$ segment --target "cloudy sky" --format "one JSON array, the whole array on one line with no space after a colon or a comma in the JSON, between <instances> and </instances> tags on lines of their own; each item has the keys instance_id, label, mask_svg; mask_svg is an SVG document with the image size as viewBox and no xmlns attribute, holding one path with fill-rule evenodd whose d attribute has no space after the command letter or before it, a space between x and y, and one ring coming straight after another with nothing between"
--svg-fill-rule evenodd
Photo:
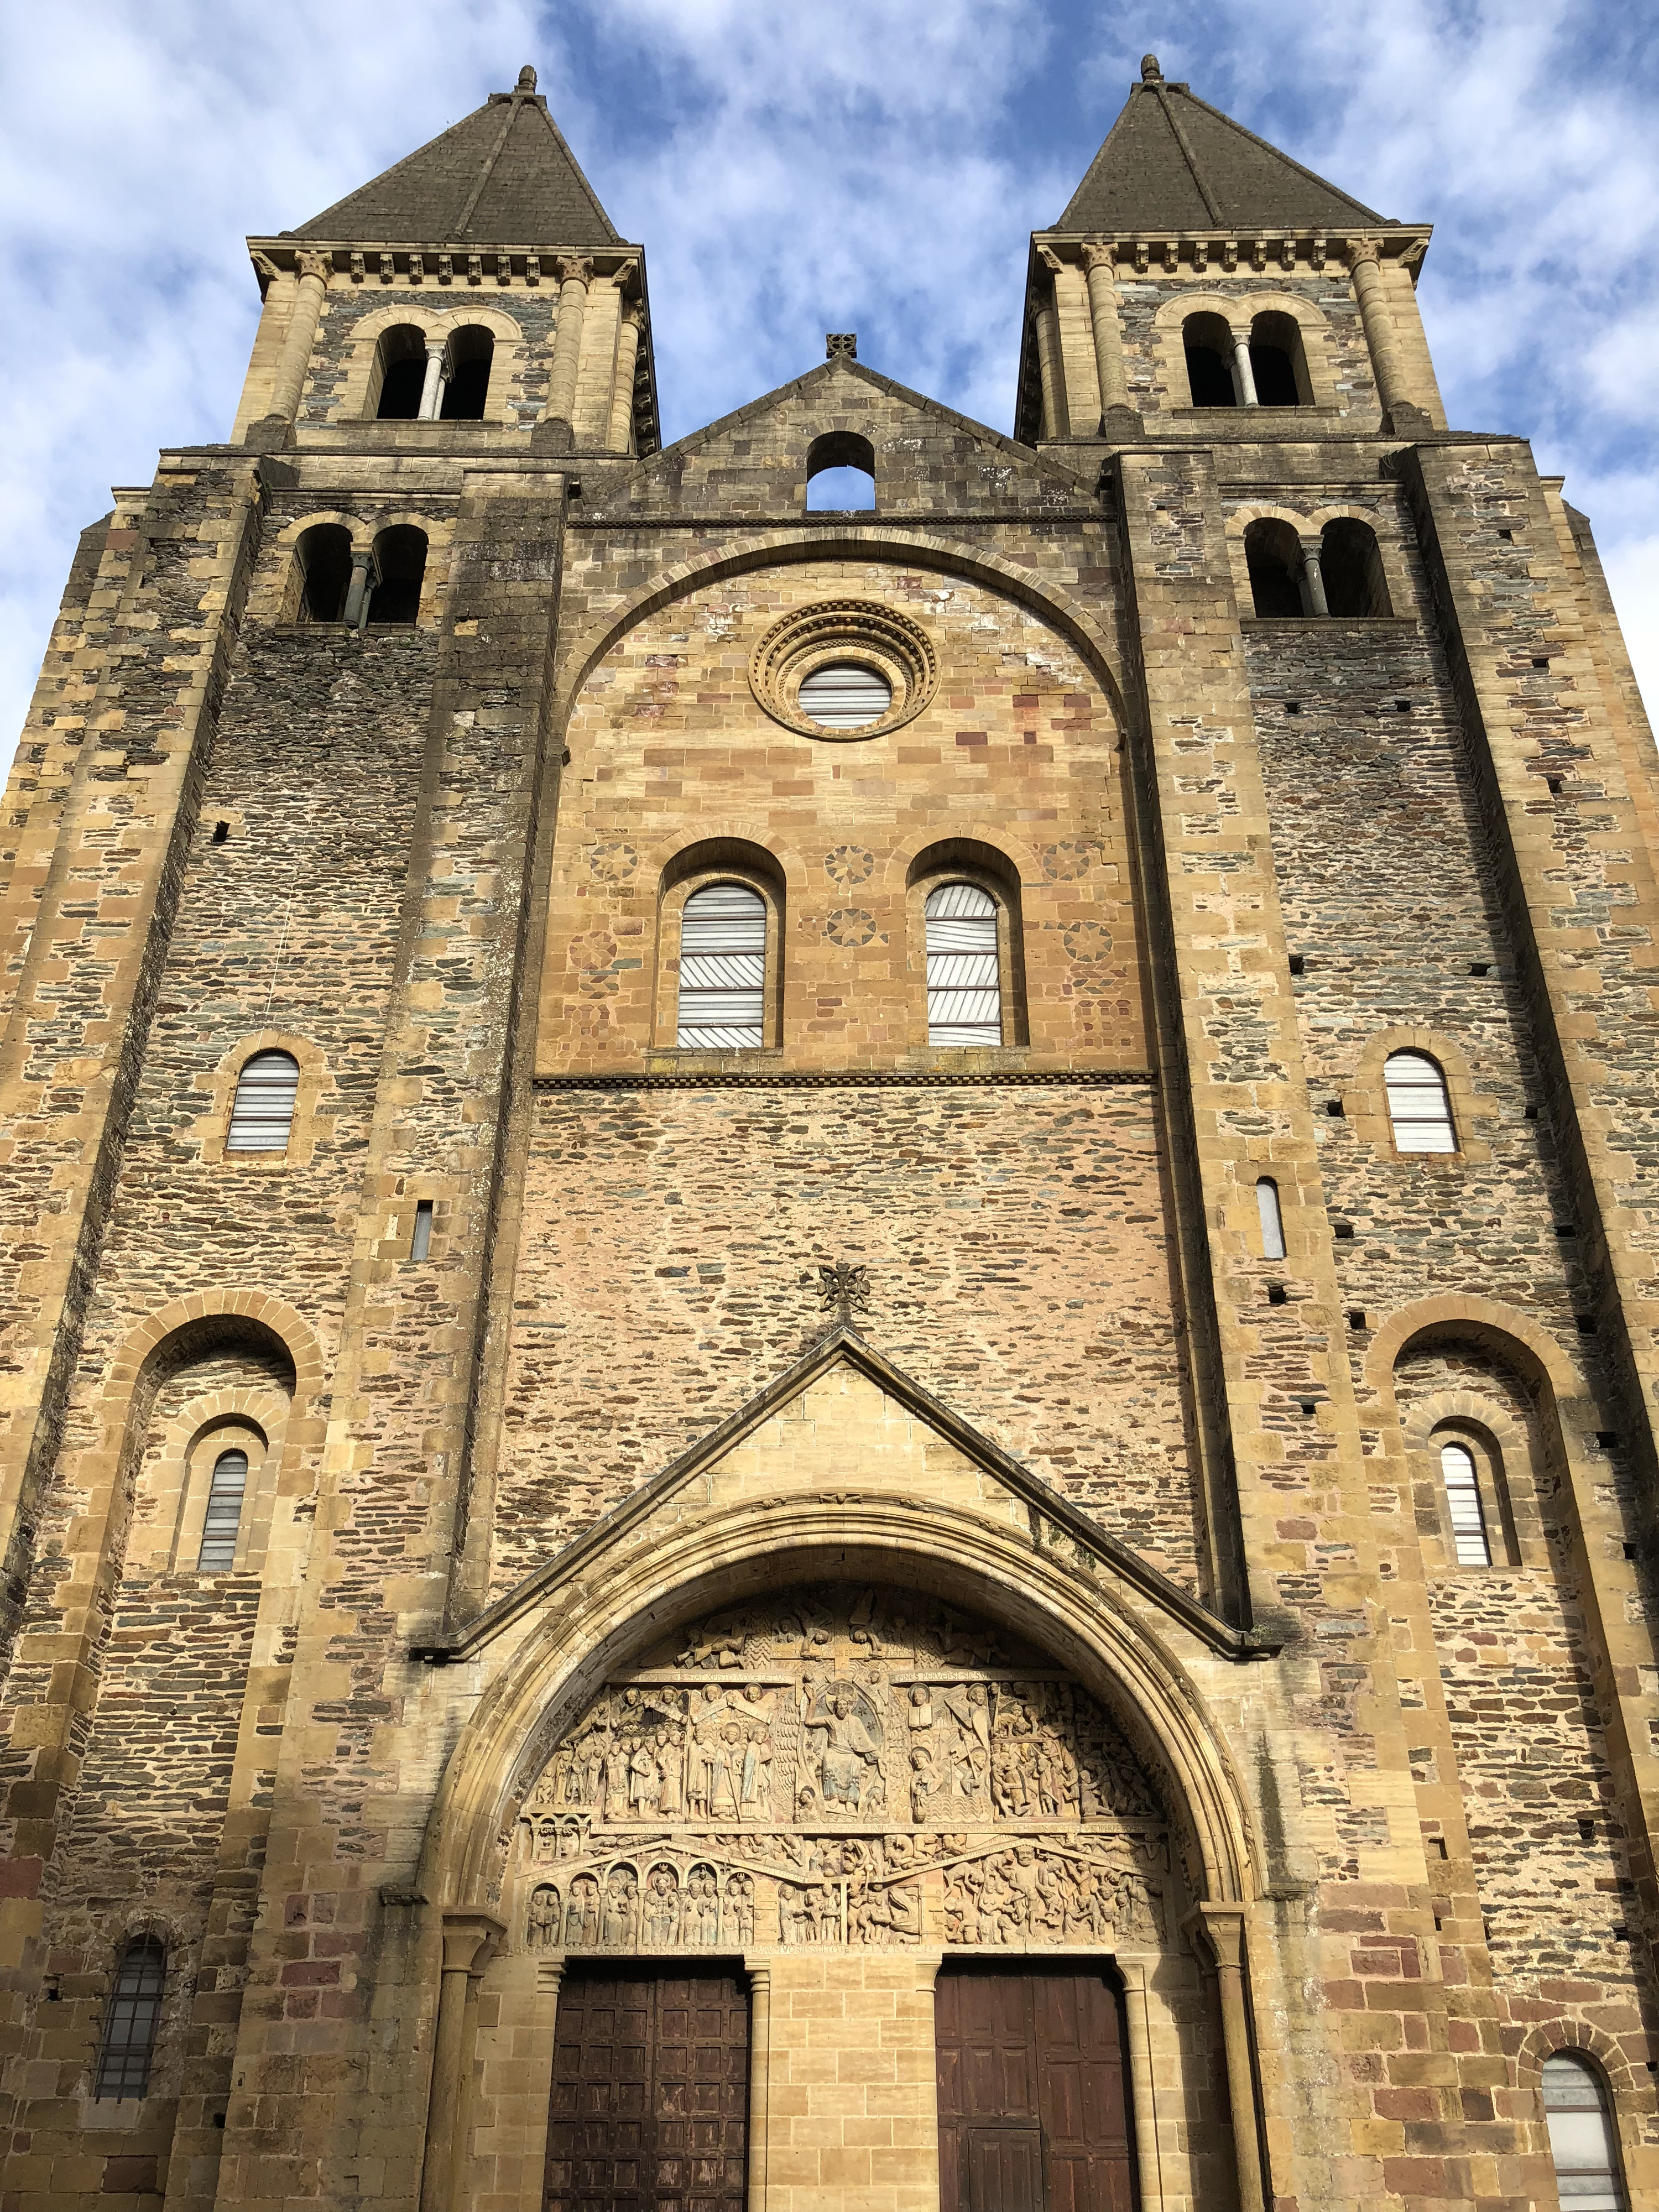
<instances>
[{"instance_id":1,"label":"cloudy sky","mask_svg":"<svg viewBox=\"0 0 1659 2212\"><path fill-rule=\"evenodd\" d=\"M1056 218L1151 49L1194 89L1387 215L1437 223L1420 296L1452 422L1523 433L1594 521L1650 707L1659 707L1659 40L1642 0L1415 0L1287 10L1282 0L403 0L396 9L300 0L58 0L10 11L1 157L7 338L0 758L10 757L78 528L107 509L109 486L148 482L161 443L223 439L239 390L258 302L242 238L298 224L513 81L527 58L619 231L647 248L665 439L683 434L821 359L825 329L857 329L862 360L1006 431L1011 422L1026 233Z\"/></svg>"}]
</instances>

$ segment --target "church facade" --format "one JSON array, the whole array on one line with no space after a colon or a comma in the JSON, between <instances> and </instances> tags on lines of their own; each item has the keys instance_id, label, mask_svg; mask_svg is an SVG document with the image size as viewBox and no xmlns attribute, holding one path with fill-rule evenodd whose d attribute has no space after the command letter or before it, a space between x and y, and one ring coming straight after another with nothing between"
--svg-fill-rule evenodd
<instances>
[{"instance_id":1,"label":"church facade","mask_svg":"<svg viewBox=\"0 0 1659 2212\"><path fill-rule=\"evenodd\" d=\"M4 2073L7 2212L1288 2212L1297 2205L1627 2212L1657 2198L1659 1180L1659 774L1589 528L1517 437L1447 425L1413 294L1429 229L1381 217L1224 118L1152 59L1068 208L1032 241L1012 437L892 383L842 333L795 382L663 447L643 247L618 235L526 72L439 139L301 228L250 241L264 311L229 441L176 449L82 537L6 800L3 886Z\"/></svg>"}]
</instances>

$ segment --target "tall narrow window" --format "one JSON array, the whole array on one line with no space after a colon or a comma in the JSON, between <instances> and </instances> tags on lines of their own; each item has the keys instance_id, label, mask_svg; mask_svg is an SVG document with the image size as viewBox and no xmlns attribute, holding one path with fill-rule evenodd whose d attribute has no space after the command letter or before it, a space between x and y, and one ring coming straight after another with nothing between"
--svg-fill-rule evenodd
<instances>
[{"instance_id":1,"label":"tall narrow window","mask_svg":"<svg viewBox=\"0 0 1659 2212\"><path fill-rule=\"evenodd\" d=\"M996 903L986 891L971 884L958 882L941 885L928 895L925 908L929 1044L936 1046L1000 1046L1002 1041L1001 1000L998 958Z\"/></svg>"},{"instance_id":2,"label":"tall narrow window","mask_svg":"<svg viewBox=\"0 0 1659 2212\"><path fill-rule=\"evenodd\" d=\"M1625 2200L1619 2173L1616 2140L1600 2073L1576 2054L1559 2053L1546 2059L1543 2068L1544 2102L1562 2212L1624 2212Z\"/></svg>"},{"instance_id":3,"label":"tall narrow window","mask_svg":"<svg viewBox=\"0 0 1659 2212\"><path fill-rule=\"evenodd\" d=\"M254 1054L243 1066L239 1076L226 1146L227 1152L286 1152L295 1109L299 1073L298 1062L286 1051L272 1050Z\"/></svg>"},{"instance_id":4,"label":"tall narrow window","mask_svg":"<svg viewBox=\"0 0 1659 2212\"><path fill-rule=\"evenodd\" d=\"M143 2098L147 2091L154 2049L159 2028L166 1967L165 1948L159 1939L146 1936L127 1944L118 1966L99 2056L94 2094L98 2099Z\"/></svg>"},{"instance_id":5,"label":"tall narrow window","mask_svg":"<svg viewBox=\"0 0 1659 2212\"><path fill-rule=\"evenodd\" d=\"M202 1572L225 1572L233 1570L248 1474L248 1458L245 1452L237 1448L221 1453L214 1464L197 1568Z\"/></svg>"},{"instance_id":6,"label":"tall narrow window","mask_svg":"<svg viewBox=\"0 0 1659 2212\"><path fill-rule=\"evenodd\" d=\"M686 900L682 916L677 1042L683 1048L757 1049L763 1045L766 936L766 907L762 896L744 884L723 882L696 891Z\"/></svg>"},{"instance_id":7,"label":"tall narrow window","mask_svg":"<svg viewBox=\"0 0 1659 2212\"><path fill-rule=\"evenodd\" d=\"M1271 1260L1283 1259L1286 1254L1280 1202L1276 1182L1270 1178L1258 1179L1256 1188L1263 1255Z\"/></svg>"},{"instance_id":8,"label":"tall narrow window","mask_svg":"<svg viewBox=\"0 0 1659 2212\"><path fill-rule=\"evenodd\" d=\"M1448 1441L1441 1449L1441 1468L1447 1497L1457 1564L1488 1565L1492 1563L1492 1552L1474 1456L1467 1444Z\"/></svg>"},{"instance_id":9,"label":"tall narrow window","mask_svg":"<svg viewBox=\"0 0 1659 2212\"><path fill-rule=\"evenodd\" d=\"M1427 1055L1407 1051L1389 1054L1384 1070L1386 1091L1395 1146L1400 1152L1449 1153L1458 1150L1443 1074L1438 1065Z\"/></svg>"}]
</instances>

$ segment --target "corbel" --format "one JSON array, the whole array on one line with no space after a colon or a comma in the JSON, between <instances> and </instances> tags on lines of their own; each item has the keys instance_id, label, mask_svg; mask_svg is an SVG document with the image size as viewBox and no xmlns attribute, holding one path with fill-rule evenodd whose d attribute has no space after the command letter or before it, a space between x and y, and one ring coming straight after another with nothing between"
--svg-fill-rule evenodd
<instances>
[{"instance_id":1,"label":"corbel","mask_svg":"<svg viewBox=\"0 0 1659 2212\"><path fill-rule=\"evenodd\" d=\"M498 254L496 258L496 279L498 285L504 287L510 284L512 276L512 265L510 254Z\"/></svg>"},{"instance_id":2,"label":"corbel","mask_svg":"<svg viewBox=\"0 0 1659 2212\"><path fill-rule=\"evenodd\" d=\"M411 252L409 257L408 272L411 284L420 285L424 280L424 266L423 255Z\"/></svg>"},{"instance_id":3,"label":"corbel","mask_svg":"<svg viewBox=\"0 0 1659 2212\"><path fill-rule=\"evenodd\" d=\"M1193 265L1195 271L1201 274L1206 270L1209 252L1208 242L1204 238L1199 238L1193 242Z\"/></svg>"},{"instance_id":4,"label":"corbel","mask_svg":"<svg viewBox=\"0 0 1659 2212\"><path fill-rule=\"evenodd\" d=\"M470 285L477 286L483 283L483 269L482 256L475 252L467 255L467 280Z\"/></svg>"},{"instance_id":5,"label":"corbel","mask_svg":"<svg viewBox=\"0 0 1659 2212\"><path fill-rule=\"evenodd\" d=\"M453 280L453 256L447 252L441 252L438 258L438 280L441 285L449 285Z\"/></svg>"},{"instance_id":6,"label":"corbel","mask_svg":"<svg viewBox=\"0 0 1659 2212\"><path fill-rule=\"evenodd\" d=\"M1259 236L1252 241L1250 258L1252 268L1258 273L1265 272L1267 257L1267 246L1266 240Z\"/></svg>"},{"instance_id":7,"label":"corbel","mask_svg":"<svg viewBox=\"0 0 1659 2212\"><path fill-rule=\"evenodd\" d=\"M1221 251L1222 265L1224 270L1230 273L1236 271L1238 261L1239 246L1237 239L1229 239L1223 242Z\"/></svg>"},{"instance_id":8,"label":"corbel","mask_svg":"<svg viewBox=\"0 0 1659 2212\"><path fill-rule=\"evenodd\" d=\"M365 257L361 251L352 251L349 257L350 280L355 284L361 284L365 281L366 274Z\"/></svg>"},{"instance_id":9,"label":"corbel","mask_svg":"<svg viewBox=\"0 0 1659 2212\"><path fill-rule=\"evenodd\" d=\"M1164 241L1162 251L1164 265L1167 273L1175 274L1178 270L1180 249L1178 240L1171 237Z\"/></svg>"},{"instance_id":10,"label":"corbel","mask_svg":"<svg viewBox=\"0 0 1659 2212\"><path fill-rule=\"evenodd\" d=\"M1146 275L1149 267L1150 248L1148 241L1138 240L1133 242L1133 265L1137 274Z\"/></svg>"},{"instance_id":11,"label":"corbel","mask_svg":"<svg viewBox=\"0 0 1659 2212\"><path fill-rule=\"evenodd\" d=\"M280 273L276 265L267 255L256 249L250 248L250 258L259 283L262 301L270 284L276 279Z\"/></svg>"},{"instance_id":12,"label":"corbel","mask_svg":"<svg viewBox=\"0 0 1659 2212\"><path fill-rule=\"evenodd\" d=\"M526 281L527 285L532 288L538 287L540 281L540 260L538 256L532 254L526 257Z\"/></svg>"},{"instance_id":13,"label":"corbel","mask_svg":"<svg viewBox=\"0 0 1659 2212\"><path fill-rule=\"evenodd\" d=\"M1279 241L1279 256L1281 267L1287 272L1293 271L1296 263L1296 242L1293 236L1287 235Z\"/></svg>"},{"instance_id":14,"label":"corbel","mask_svg":"<svg viewBox=\"0 0 1659 2212\"><path fill-rule=\"evenodd\" d=\"M395 279L395 258L392 252L382 252L379 257L379 271L382 284L391 284Z\"/></svg>"},{"instance_id":15,"label":"corbel","mask_svg":"<svg viewBox=\"0 0 1659 2212\"><path fill-rule=\"evenodd\" d=\"M1315 234L1311 242L1310 258L1311 265L1316 272L1323 272L1328 258L1328 241L1325 236Z\"/></svg>"}]
</instances>

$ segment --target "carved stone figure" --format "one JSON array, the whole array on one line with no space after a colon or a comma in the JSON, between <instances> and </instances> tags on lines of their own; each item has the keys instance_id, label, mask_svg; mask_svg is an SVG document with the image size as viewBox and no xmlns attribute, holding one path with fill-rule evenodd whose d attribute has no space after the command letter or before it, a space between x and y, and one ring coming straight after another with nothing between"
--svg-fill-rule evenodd
<instances>
[{"instance_id":1,"label":"carved stone figure","mask_svg":"<svg viewBox=\"0 0 1659 2212\"><path fill-rule=\"evenodd\" d=\"M527 1916L526 1937L527 1948L534 1952L558 1948L561 1935L562 1905L559 1891L553 1885L541 1884L532 1892Z\"/></svg>"},{"instance_id":2,"label":"carved stone figure","mask_svg":"<svg viewBox=\"0 0 1659 2212\"><path fill-rule=\"evenodd\" d=\"M672 1867L659 1866L647 1876L643 1920L645 1944L651 1948L672 1948L678 1937L679 1891L678 1880Z\"/></svg>"}]
</instances>

